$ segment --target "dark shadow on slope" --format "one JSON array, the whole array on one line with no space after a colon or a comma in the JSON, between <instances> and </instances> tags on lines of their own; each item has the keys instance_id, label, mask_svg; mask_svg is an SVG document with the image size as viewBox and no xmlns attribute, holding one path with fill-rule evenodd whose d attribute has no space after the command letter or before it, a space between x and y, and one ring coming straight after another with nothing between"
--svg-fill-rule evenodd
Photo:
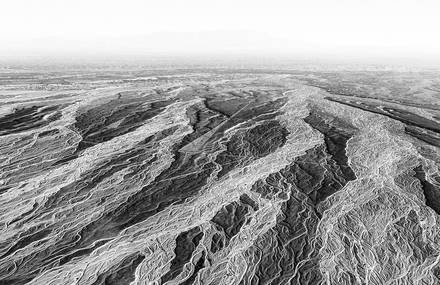
<instances>
[{"instance_id":1,"label":"dark shadow on slope","mask_svg":"<svg viewBox=\"0 0 440 285\"><path fill-rule=\"evenodd\" d=\"M26 275L31 277L42 268L49 269L63 262L88 254L96 241L110 239L126 228L143 221L165 209L171 205L183 203L197 194L218 166L207 157L219 149L219 136L214 136L210 138L213 148L193 153L183 153L179 151L182 147L201 136L222 121L215 119L217 115L202 107L194 111L200 113L192 117L191 123L195 131L173 147L174 160L169 167L156 177L154 181L139 191L135 193L115 209L110 210L80 230L73 228L64 232L62 237L57 243L34 255L23 257L28 267L21 267L15 275ZM33 215L25 218L32 219L40 215L47 213L48 209L54 209L59 205L67 203L71 200L79 201L86 198L92 189L106 177L110 177L118 171L128 167L137 173L137 163L141 166L155 151L149 152L149 138L144 143L116 156L85 175L78 181L67 186L50 198L44 206ZM285 141L283 128L277 126L277 122L265 122L255 125L256 117L274 111L273 107L278 104L268 103L270 107L263 104L248 110L234 120L227 121L229 128L246 120L246 129L240 129L230 140L235 141L242 139L249 140L249 136L256 140L260 140L259 144L268 146L269 150L250 143L242 146L243 156L235 157L241 161L220 160L221 167L226 168L225 163L233 163L243 165L276 150L271 144L281 147ZM268 124L276 128L276 132L267 128ZM226 129L216 132L221 135ZM150 142L161 140L157 138ZM55 224L50 230L55 229Z\"/></svg>"},{"instance_id":2,"label":"dark shadow on slope","mask_svg":"<svg viewBox=\"0 0 440 285\"><path fill-rule=\"evenodd\" d=\"M107 272L98 276L98 279L92 285L129 285L135 278L135 271L139 264L145 259L144 255L136 254L125 258L122 263L115 268L113 268Z\"/></svg>"},{"instance_id":3,"label":"dark shadow on slope","mask_svg":"<svg viewBox=\"0 0 440 285\"><path fill-rule=\"evenodd\" d=\"M206 255L205 252L202 252L202 256L199 259L195 265L194 270L191 276L186 280L179 284L182 285L190 285L194 283L194 282L197 277L199 271L204 268L205 256Z\"/></svg>"},{"instance_id":4,"label":"dark shadow on slope","mask_svg":"<svg viewBox=\"0 0 440 285\"><path fill-rule=\"evenodd\" d=\"M324 135L324 139L326 146L327 152L331 155L333 159L341 169L343 173L346 180L354 180L356 177L354 173L348 164L348 158L346 154L347 141L353 136L354 127L351 127L352 131L350 132L341 128L338 128L327 123L320 117L315 113L311 112L309 116L304 119L305 122L315 129L316 129Z\"/></svg>"},{"instance_id":5,"label":"dark shadow on slope","mask_svg":"<svg viewBox=\"0 0 440 285\"><path fill-rule=\"evenodd\" d=\"M21 237L12 244L11 243L3 244L2 242L2 251L5 251L0 257L0 259L2 259L9 255L22 248L25 247L35 241L37 241L43 239L48 236L51 232L53 230L49 229L40 229L41 227L33 227L35 228L30 228L27 232L29 233L22 233L23 237ZM6 251L5 250L8 247L6 246L10 246ZM35 229L39 229L37 232Z\"/></svg>"},{"instance_id":6,"label":"dark shadow on slope","mask_svg":"<svg viewBox=\"0 0 440 285\"><path fill-rule=\"evenodd\" d=\"M171 261L171 265L169 270L166 274L161 277L161 282L162 284L177 277L182 271L184 265L190 261L194 251L198 245L203 236L203 232L202 232L200 227L196 227L184 232L179 234L176 240L176 246L174 251L175 255L174 259Z\"/></svg>"},{"instance_id":7,"label":"dark shadow on slope","mask_svg":"<svg viewBox=\"0 0 440 285\"><path fill-rule=\"evenodd\" d=\"M259 238L249 250L249 262L257 260L258 264L246 272L241 284L247 284L245 280L250 280L250 284L320 284L322 278L319 267L319 246L314 244L317 225L321 216L317 209L318 204L344 187L348 181L354 180L356 176L348 164L348 159L345 153L346 144L355 130L351 126L345 125L333 118L332 125L328 123L317 113L313 112L304 120L309 124L324 135L325 143L307 151L304 155L297 158L288 166L278 172L270 174L267 178L258 181L252 186L252 190L258 193L264 198L271 199L275 197L287 199L282 206L282 214L277 217L276 225L265 234Z\"/></svg>"},{"instance_id":8,"label":"dark shadow on slope","mask_svg":"<svg viewBox=\"0 0 440 285\"><path fill-rule=\"evenodd\" d=\"M357 108L374 113L383 115L403 123L410 126L414 126L422 128L438 133L440 133L440 123L433 120L428 119L419 115L409 112L405 110L401 110L396 108L384 107L372 103L356 102L348 100L343 100L327 97L324 99Z\"/></svg>"},{"instance_id":9,"label":"dark shadow on slope","mask_svg":"<svg viewBox=\"0 0 440 285\"><path fill-rule=\"evenodd\" d=\"M316 230L316 227L319 219L315 213L303 203L292 197L282 205L282 213L277 219L276 225L266 233L257 239L255 243L248 249L247 258L251 265L246 272L240 284L271 284L275 285L282 284L319 284L322 278L320 272L318 264L319 260L318 253L318 249L312 244ZM259 263L251 264L256 261ZM245 280L251 280L247 283Z\"/></svg>"},{"instance_id":10,"label":"dark shadow on slope","mask_svg":"<svg viewBox=\"0 0 440 285\"><path fill-rule=\"evenodd\" d=\"M434 132L424 129L413 126L406 126L405 129L405 133L424 142L436 147L440 147L440 135Z\"/></svg>"},{"instance_id":11,"label":"dark shadow on slope","mask_svg":"<svg viewBox=\"0 0 440 285\"><path fill-rule=\"evenodd\" d=\"M229 242L234 236L238 234L242 227L249 219L248 214L251 209L255 210L259 208L252 199L248 195L244 194L240 197L239 201L235 201L221 208L211 220L211 223L224 235L218 234L219 233L214 234L211 246L211 252L215 253L220 250L225 246L228 246Z\"/></svg>"},{"instance_id":12,"label":"dark shadow on slope","mask_svg":"<svg viewBox=\"0 0 440 285\"><path fill-rule=\"evenodd\" d=\"M39 106L25 107L21 109L17 109L14 113L6 115L0 118L0 136L8 135L17 133L42 127L60 118L62 114L58 111L63 107L56 105L54 106Z\"/></svg>"},{"instance_id":13,"label":"dark shadow on slope","mask_svg":"<svg viewBox=\"0 0 440 285\"><path fill-rule=\"evenodd\" d=\"M420 165L414 169L415 173L415 177L420 181L425 198L426 202L426 205L433 209L437 214L440 214L440 186L432 184L427 180L425 171L424 171L422 166ZM435 179L440 182L440 178L437 174L434 179Z\"/></svg>"},{"instance_id":14,"label":"dark shadow on slope","mask_svg":"<svg viewBox=\"0 0 440 285\"><path fill-rule=\"evenodd\" d=\"M280 147L284 145L287 139L288 132L286 128L282 126L279 121L274 120L270 121L266 121L247 131L233 137L226 143L226 151L219 154L217 158L216 162L222 165L222 169L218 175L218 177L222 177L231 170L237 167L241 163L245 162L250 159L261 158L273 152Z\"/></svg>"},{"instance_id":15,"label":"dark shadow on slope","mask_svg":"<svg viewBox=\"0 0 440 285\"><path fill-rule=\"evenodd\" d=\"M67 255L62 257L59 262L60 267L61 266L67 263L76 258L81 257L88 255L98 248L110 241L110 239L106 239L108 240L100 240L94 243L91 247L87 248L80 249L71 253Z\"/></svg>"},{"instance_id":16,"label":"dark shadow on slope","mask_svg":"<svg viewBox=\"0 0 440 285\"><path fill-rule=\"evenodd\" d=\"M174 100L170 100L151 102L147 102L146 98L137 98L125 99L121 98L112 100L80 114L77 118L73 128L81 134L82 138L75 150L71 155L57 162L57 164L62 164L78 157L80 153L90 147L110 140L114 138L131 132L142 125L146 121L156 116L165 110L167 106L175 102Z\"/></svg>"}]
</instances>

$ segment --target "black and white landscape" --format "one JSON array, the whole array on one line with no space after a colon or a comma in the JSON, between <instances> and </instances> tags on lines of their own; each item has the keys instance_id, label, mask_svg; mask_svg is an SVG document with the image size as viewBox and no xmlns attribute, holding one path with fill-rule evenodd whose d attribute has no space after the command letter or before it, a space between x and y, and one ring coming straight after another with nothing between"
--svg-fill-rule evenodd
<instances>
[{"instance_id":1,"label":"black and white landscape","mask_svg":"<svg viewBox=\"0 0 440 285\"><path fill-rule=\"evenodd\" d=\"M0 284L438 284L440 280L440 72L367 71L178 69L174 70L99 70L61 71L4 69L0 76Z\"/></svg>"},{"instance_id":2,"label":"black and white landscape","mask_svg":"<svg viewBox=\"0 0 440 285\"><path fill-rule=\"evenodd\" d=\"M26 0L0 0L0 285L440 285L440 0Z\"/></svg>"}]
</instances>

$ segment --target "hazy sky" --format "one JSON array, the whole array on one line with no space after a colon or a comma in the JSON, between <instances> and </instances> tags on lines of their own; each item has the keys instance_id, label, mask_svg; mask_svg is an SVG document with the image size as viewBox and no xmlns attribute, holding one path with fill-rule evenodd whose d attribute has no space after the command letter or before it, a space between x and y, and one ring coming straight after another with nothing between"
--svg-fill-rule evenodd
<instances>
[{"instance_id":1,"label":"hazy sky","mask_svg":"<svg viewBox=\"0 0 440 285\"><path fill-rule=\"evenodd\" d=\"M290 54L317 55L412 56L429 57L440 56L440 1L436 0L294 0L214 0L26 0L0 0L0 56L42 55L113 54L123 55L138 54L241 54Z\"/></svg>"}]
</instances>

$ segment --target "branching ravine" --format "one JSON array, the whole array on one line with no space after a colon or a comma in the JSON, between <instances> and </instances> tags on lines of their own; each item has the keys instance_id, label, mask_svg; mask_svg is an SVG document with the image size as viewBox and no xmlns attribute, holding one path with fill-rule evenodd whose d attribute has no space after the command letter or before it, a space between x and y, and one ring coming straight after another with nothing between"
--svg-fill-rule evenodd
<instances>
[{"instance_id":1,"label":"branching ravine","mask_svg":"<svg viewBox=\"0 0 440 285\"><path fill-rule=\"evenodd\" d=\"M440 220L440 157L438 136L440 112L435 107L440 99L434 97L431 107L408 94L390 98L398 84L408 84L408 90L428 90L427 81L437 86L439 80L414 73L408 82L394 81L398 74L374 82L360 79L350 82L366 92L359 94L337 92L343 83L331 80L349 75L343 72L276 72L215 72L174 75L171 70L155 77L149 72L148 80L101 81L108 74L96 74L96 80L78 76L68 85L55 85L47 92L25 92L32 87L14 80L0 87L0 101L6 107L0 111L0 284L356 284L440 284ZM22 90L23 96L15 96L15 90ZM366 71L365 78L374 76Z\"/></svg>"}]
</instances>

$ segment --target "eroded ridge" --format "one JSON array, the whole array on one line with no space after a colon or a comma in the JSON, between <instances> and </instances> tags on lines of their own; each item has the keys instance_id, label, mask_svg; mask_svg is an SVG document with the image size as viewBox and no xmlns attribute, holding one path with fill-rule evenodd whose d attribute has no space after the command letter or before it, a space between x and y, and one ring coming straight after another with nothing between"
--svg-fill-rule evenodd
<instances>
[{"instance_id":1,"label":"eroded ridge","mask_svg":"<svg viewBox=\"0 0 440 285\"><path fill-rule=\"evenodd\" d=\"M438 77L425 74L357 73L358 79L345 72L240 70L234 71L219 70L196 71L143 70L127 73L111 72L28 74L13 79L8 72L0 86L0 264L0 284L372 284L440 284L439 232L440 192L440 110Z\"/></svg>"}]
</instances>

